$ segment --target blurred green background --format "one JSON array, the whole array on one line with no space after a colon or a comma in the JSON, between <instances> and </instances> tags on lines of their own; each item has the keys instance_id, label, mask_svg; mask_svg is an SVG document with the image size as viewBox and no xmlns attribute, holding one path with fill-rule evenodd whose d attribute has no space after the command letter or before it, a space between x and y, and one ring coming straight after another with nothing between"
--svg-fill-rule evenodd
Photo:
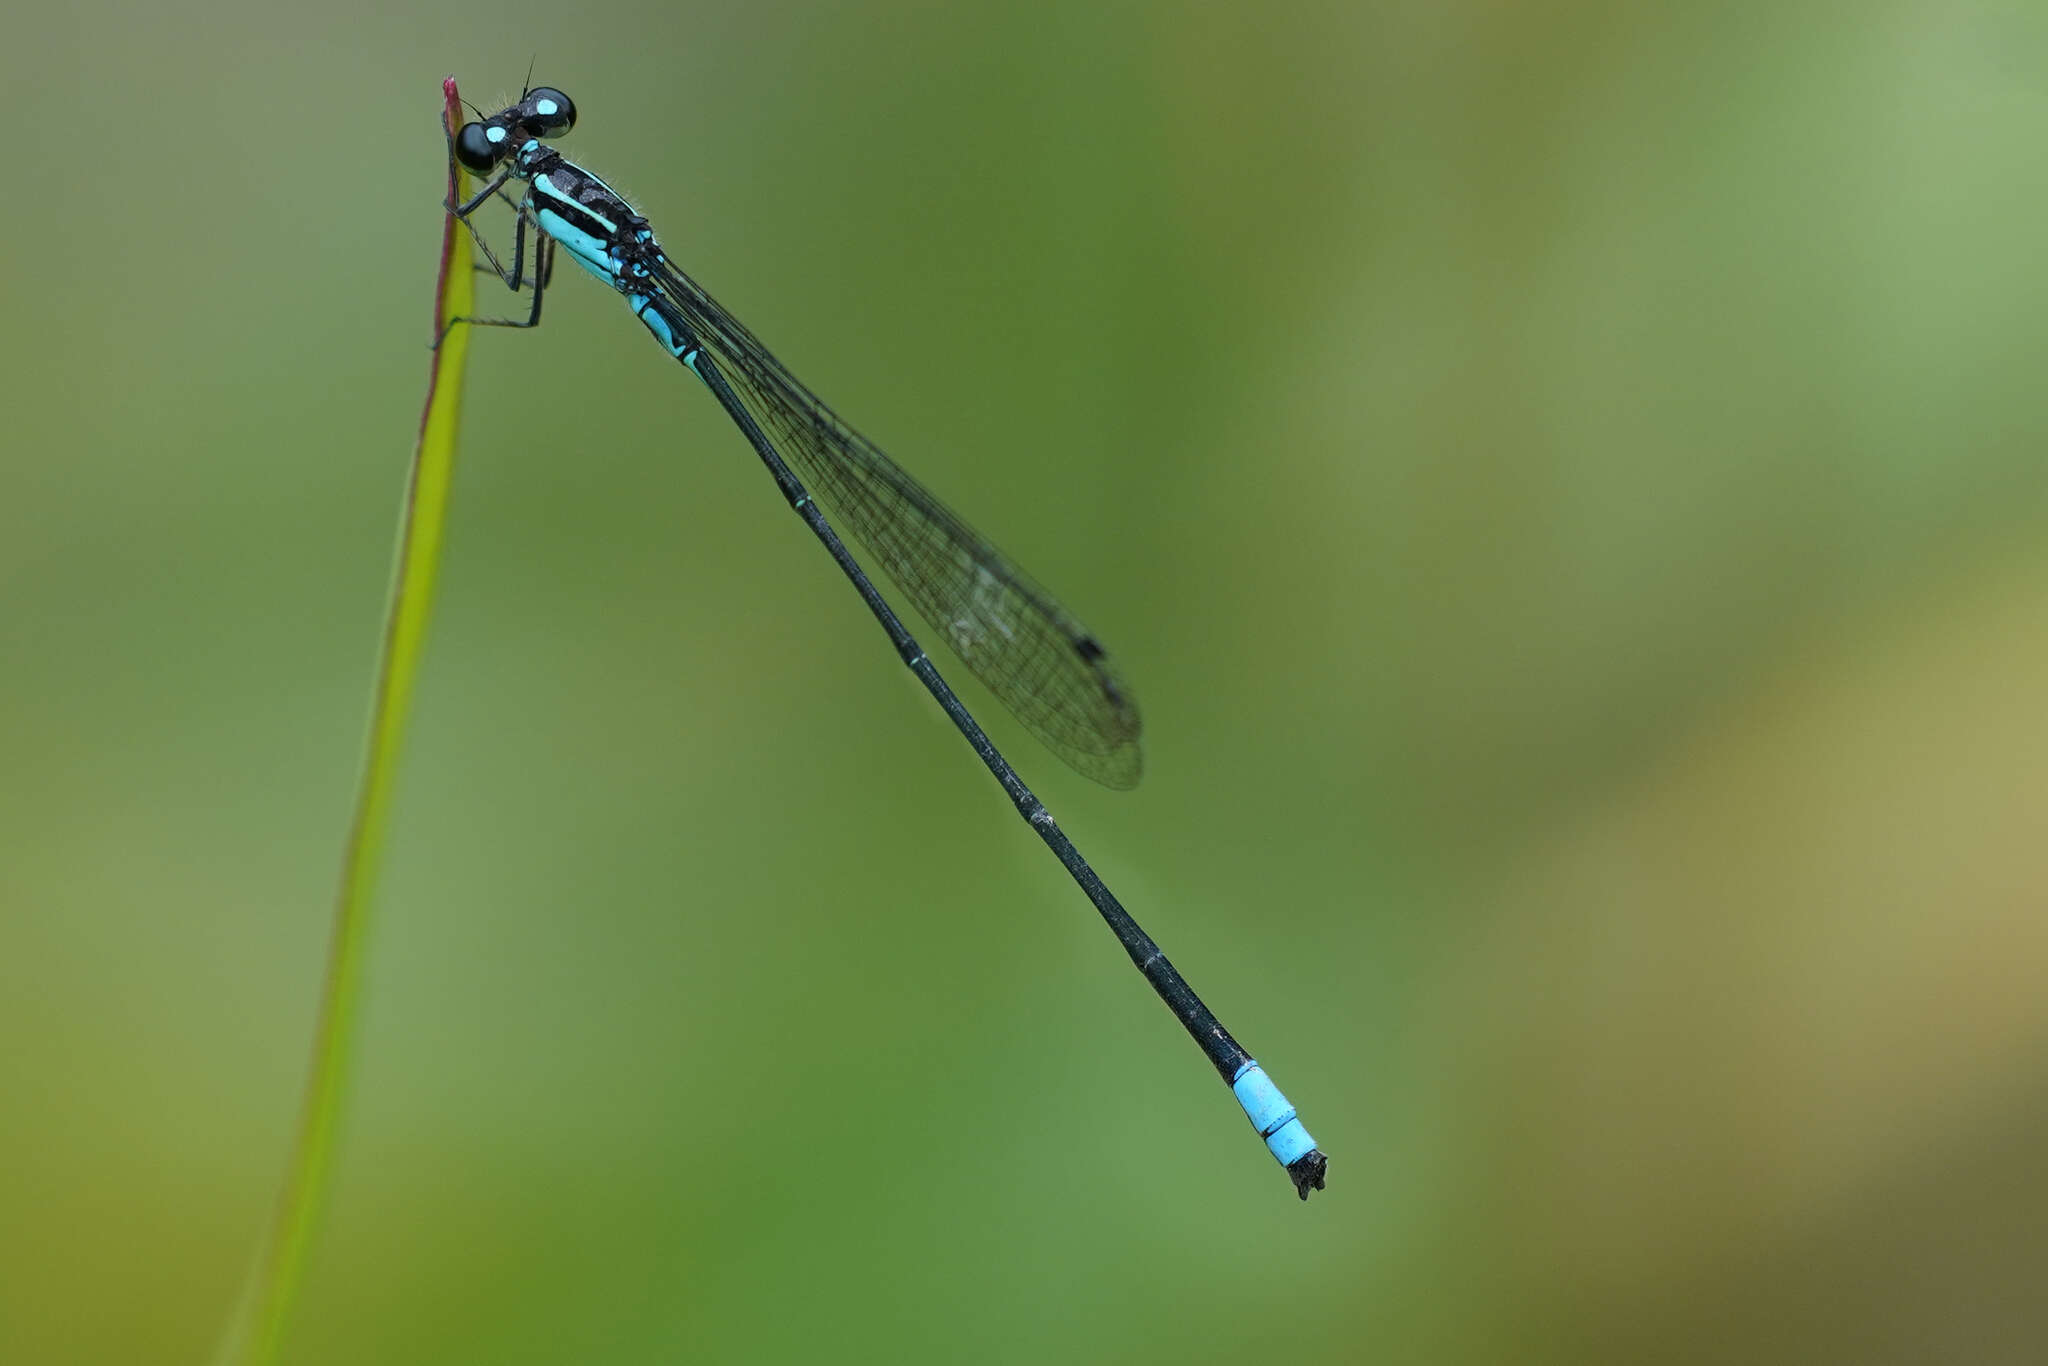
<instances>
[{"instance_id":1,"label":"blurred green background","mask_svg":"<svg viewBox=\"0 0 2048 1366\"><path fill-rule=\"evenodd\" d=\"M2035 1360L2048 1325L2047 859L2048 359L2048 14L2028 4L595 4L29 7L9 18L0 536L0 1362L200 1362L214 1346L279 1182L304 1072L406 461L424 388L442 176L440 77L487 106L533 71L582 107L567 148L637 199L674 253L817 389L1069 600L1118 655L1147 709L1148 779L1134 795L1092 789L997 715L987 719L1081 846L1296 1102L1333 1161L1330 1191L1301 1207L1201 1059L904 670L719 413L600 288L566 279L541 333L479 335L445 579L369 966L367 1023L337 1184L288 1362Z\"/></svg>"}]
</instances>

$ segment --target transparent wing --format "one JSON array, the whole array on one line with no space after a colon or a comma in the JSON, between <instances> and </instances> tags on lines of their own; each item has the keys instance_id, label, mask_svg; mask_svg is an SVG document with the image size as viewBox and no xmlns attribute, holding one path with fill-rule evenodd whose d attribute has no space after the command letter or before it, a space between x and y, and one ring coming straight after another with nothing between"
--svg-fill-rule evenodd
<instances>
[{"instance_id":1,"label":"transparent wing","mask_svg":"<svg viewBox=\"0 0 2048 1366\"><path fill-rule=\"evenodd\" d=\"M860 542L973 674L1039 739L1080 773L1115 789L1132 788L1142 773L1138 706L1100 643L1066 608L808 390L748 330L672 264L662 272L661 289L789 464L844 529Z\"/></svg>"}]
</instances>

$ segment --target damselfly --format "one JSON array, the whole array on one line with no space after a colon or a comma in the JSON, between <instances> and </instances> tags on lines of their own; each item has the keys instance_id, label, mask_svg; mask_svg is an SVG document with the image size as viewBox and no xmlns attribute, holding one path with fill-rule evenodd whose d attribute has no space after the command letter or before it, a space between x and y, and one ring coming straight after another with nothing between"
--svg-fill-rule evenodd
<instances>
[{"instance_id":1,"label":"damselfly","mask_svg":"<svg viewBox=\"0 0 2048 1366\"><path fill-rule=\"evenodd\" d=\"M1258 1063L1229 1034L1107 888L974 720L840 539L808 490L815 489L967 666L1033 734L1082 774L1114 788L1131 788L1140 776L1139 717L1135 701L1097 640L1068 610L809 391L741 324L666 256L645 219L605 183L546 144L574 126L575 107L563 92L542 86L495 115L464 125L451 139L450 155L485 183L470 199L447 208L470 229L491 268L514 291L531 290L530 311L525 319L464 318L451 321L518 327L537 326L557 249L620 295L663 348L699 377L752 445L783 493L866 603L901 656L995 777L1020 813L1082 888L1139 969L1216 1067L1303 1198L1323 1185L1327 1161ZM505 267L477 230L470 216L495 197L512 205L515 216L512 264ZM533 232L532 275L526 275L528 231ZM525 186L517 200L505 188L514 181Z\"/></svg>"}]
</instances>

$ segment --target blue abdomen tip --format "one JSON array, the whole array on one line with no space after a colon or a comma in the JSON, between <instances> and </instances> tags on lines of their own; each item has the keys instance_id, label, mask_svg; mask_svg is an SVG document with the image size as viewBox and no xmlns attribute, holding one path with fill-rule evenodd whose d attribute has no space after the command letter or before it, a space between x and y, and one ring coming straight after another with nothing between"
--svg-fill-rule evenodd
<instances>
[{"instance_id":1,"label":"blue abdomen tip","mask_svg":"<svg viewBox=\"0 0 2048 1366\"><path fill-rule=\"evenodd\" d=\"M1313 1140L1296 1116L1296 1111L1255 1061L1248 1061L1238 1072L1231 1084L1235 1096L1274 1157L1285 1167L1316 1148Z\"/></svg>"}]
</instances>

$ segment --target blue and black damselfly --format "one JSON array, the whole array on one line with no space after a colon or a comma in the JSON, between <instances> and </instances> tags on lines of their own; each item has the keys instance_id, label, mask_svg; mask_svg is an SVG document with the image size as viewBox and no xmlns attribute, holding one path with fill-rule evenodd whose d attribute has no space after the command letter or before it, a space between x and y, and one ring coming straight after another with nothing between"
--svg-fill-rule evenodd
<instances>
[{"instance_id":1,"label":"blue and black damselfly","mask_svg":"<svg viewBox=\"0 0 2048 1366\"><path fill-rule=\"evenodd\" d=\"M485 182L467 202L447 206L470 230L495 273L515 292L528 288L532 302L526 319L461 318L453 321L528 328L537 325L557 248L621 296L662 347L701 379L754 448L785 496L877 618L900 656L954 723L1026 820L1084 891L1147 980L1219 1071L1303 1199L1323 1186L1327 1163L1289 1104L1129 915L974 720L840 539L808 490L815 489L967 666L1033 734L1078 771L1113 788L1131 788L1141 772L1137 703L1096 638L1064 607L810 392L740 323L665 255L646 220L601 180L545 144L574 126L575 106L559 89L528 90L515 105L462 127L451 140L450 156ZM513 205L515 218L512 264L502 265L470 218L493 197ZM532 274L526 274L528 231L533 233ZM505 188L516 180L526 189L516 200Z\"/></svg>"}]
</instances>

